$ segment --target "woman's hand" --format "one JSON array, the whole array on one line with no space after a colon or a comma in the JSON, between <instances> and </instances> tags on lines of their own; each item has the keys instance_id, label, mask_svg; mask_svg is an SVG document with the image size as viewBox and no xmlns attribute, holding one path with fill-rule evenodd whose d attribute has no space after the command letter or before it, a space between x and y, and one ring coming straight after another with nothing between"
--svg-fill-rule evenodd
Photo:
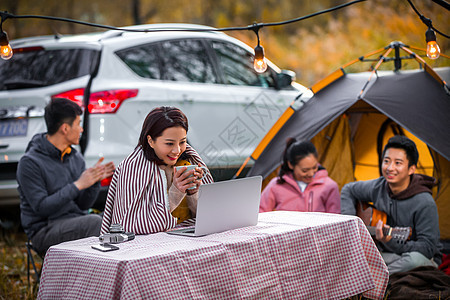
<instances>
[{"instance_id":1,"label":"woman's hand","mask_svg":"<svg viewBox=\"0 0 450 300\"><path fill-rule=\"evenodd\" d=\"M202 183L201 179L197 179L199 178L203 178L204 174L204 172L202 168L197 167L195 170L194 176L196 176L197 180L195 180L195 187L191 189L186 190L186 192L188 195L192 195L198 192L199 188Z\"/></svg>"},{"instance_id":2,"label":"woman's hand","mask_svg":"<svg viewBox=\"0 0 450 300\"><path fill-rule=\"evenodd\" d=\"M200 168L195 168L194 170L186 171L187 167L181 168L177 171L175 167L174 168L173 185L180 191L189 195L195 194L198 190L202 181L197 178L202 178L203 174L203 170Z\"/></svg>"}]
</instances>

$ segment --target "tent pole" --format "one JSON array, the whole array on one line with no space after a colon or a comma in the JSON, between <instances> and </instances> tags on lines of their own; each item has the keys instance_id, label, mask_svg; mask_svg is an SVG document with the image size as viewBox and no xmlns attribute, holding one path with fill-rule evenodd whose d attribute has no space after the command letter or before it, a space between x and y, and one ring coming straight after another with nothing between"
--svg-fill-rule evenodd
<instances>
[{"instance_id":1,"label":"tent pole","mask_svg":"<svg viewBox=\"0 0 450 300\"><path fill-rule=\"evenodd\" d=\"M249 161L251 157L250 156L248 157L247 158L241 166L237 172L233 177L233 179L237 178L240 174Z\"/></svg>"},{"instance_id":2,"label":"tent pole","mask_svg":"<svg viewBox=\"0 0 450 300\"><path fill-rule=\"evenodd\" d=\"M430 67L421 57L405 47L401 47L402 49L403 50L409 54L414 56L415 59L421 64L423 64L425 71L431 75L441 86L445 86L447 83Z\"/></svg>"},{"instance_id":3,"label":"tent pole","mask_svg":"<svg viewBox=\"0 0 450 300\"><path fill-rule=\"evenodd\" d=\"M402 64L400 56L400 46L399 44L395 44L394 47L395 52L394 65L395 70L393 71L395 72L401 69L402 65Z\"/></svg>"}]
</instances>

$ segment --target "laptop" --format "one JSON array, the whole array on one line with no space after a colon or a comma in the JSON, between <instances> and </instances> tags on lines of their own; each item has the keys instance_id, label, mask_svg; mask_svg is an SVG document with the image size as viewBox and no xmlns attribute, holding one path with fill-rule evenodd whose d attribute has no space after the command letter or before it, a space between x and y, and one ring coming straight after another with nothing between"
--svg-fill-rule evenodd
<instances>
[{"instance_id":1,"label":"laptop","mask_svg":"<svg viewBox=\"0 0 450 300\"><path fill-rule=\"evenodd\" d=\"M199 194L197 208L195 227L174 229L165 233L171 234L195 237L206 235L249 226L257 225L258 219L262 181L262 176L255 176L246 178L223 181L209 184L201 185L198 192Z\"/></svg>"}]
</instances>

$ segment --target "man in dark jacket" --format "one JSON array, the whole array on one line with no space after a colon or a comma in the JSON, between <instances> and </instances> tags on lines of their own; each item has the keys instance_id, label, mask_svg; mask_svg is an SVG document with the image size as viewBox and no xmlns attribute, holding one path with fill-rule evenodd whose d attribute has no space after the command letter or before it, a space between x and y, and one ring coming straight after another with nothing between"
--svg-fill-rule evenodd
<instances>
[{"instance_id":1,"label":"man in dark jacket","mask_svg":"<svg viewBox=\"0 0 450 300\"><path fill-rule=\"evenodd\" d=\"M99 181L112 175L115 168L113 163L102 164L102 157L94 167L86 169L84 160L81 154L70 146L79 144L80 135L84 131L80 124L81 109L75 102L65 99L52 99L45 109L45 119L47 127L47 133L36 134L29 143L25 154L19 162L17 172L18 189L21 199L21 222L25 232L32 242L34 247L40 255L44 255L49 247L62 242L86 237L99 235L102 219L99 215L85 213L93 205L98 195L100 187Z\"/></svg>"},{"instance_id":2,"label":"man in dark jacket","mask_svg":"<svg viewBox=\"0 0 450 300\"><path fill-rule=\"evenodd\" d=\"M411 140L404 136L394 136L388 142L383 150L382 171L383 176L377 179L350 183L344 186L341 192L341 213L355 215L357 202L367 203L374 208L387 214L387 225L380 221L376 224L376 236L377 244L386 263L390 274L411 270L416 267L429 265L437 267L441 260L440 247L441 249L437 207L433 198L431 190L435 183L434 178L419 174L414 174L419 156L415 143ZM385 235L385 229L389 227L410 227L412 231L411 238L404 243L400 243L389 235Z\"/></svg>"}]
</instances>

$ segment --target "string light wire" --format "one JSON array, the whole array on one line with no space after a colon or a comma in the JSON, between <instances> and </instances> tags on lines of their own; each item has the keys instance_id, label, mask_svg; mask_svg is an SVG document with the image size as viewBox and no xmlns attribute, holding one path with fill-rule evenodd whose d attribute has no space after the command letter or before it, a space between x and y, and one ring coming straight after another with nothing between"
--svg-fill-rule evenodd
<instances>
[{"instance_id":1,"label":"string light wire","mask_svg":"<svg viewBox=\"0 0 450 300\"><path fill-rule=\"evenodd\" d=\"M2 23L7 19L29 19L29 18L50 20L68 22L77 24L106 29L130 32L150 32L173 31L190 31L194 32L215 31L228 31L251 30L253 31L258 30L263 27L284 25L294 23L326 13L338 10L357 3L366 1L368 0L356 0L347 3L301 17L280 22L262 23L256 23L243 27L227 27L223 28L197 29L142 29L124 28L87 22L71 19L59 17L35 15L17 15L11 14L5 11L0 13Z\"/></svg>"},{"instance_id":2,"label":"string light wire","mask_svg":"<svg viewBox=\"0 0 450 300\"><path fill-rule=\"evenodd\" d=\"M153 32L176 31L205 32L215 32L220 31L222 32L233 31L252 30L257 36L258 42L257 49L262 48L259 43L259 37L258 33L260 29L264 27L285 25L301 21L323 14L335 11L358 3L368 1L366 0L357 0L346 3L327 9L304 16L284 21L265 23L256 23L243 27L208 28L198 28L176 29L172 28L158 29L147 29L127 28L111 26L65 18L59 17L35 15L16 15L9 13L6 11L0 12L1 21L0 26L0 34L3 22L9 19L42 19L67 22L88 26L111 30L115 30L127 32ZM431 20L425 17L416 9L411 0L407 0L409 4L425 25L432 29L444 37L449 38L449 36L436 29L432 24ZM441 0L432 0L436 3L448 9L449 4Z\"/></svg>"},{"instance_id":3,"label":"string light wire","mask_svg":"<svg viewBox=\"0 0 450 300\"><path fill-rule=\"evenodd\" d=\"M269 26L276 26L285 25L301 21L313 17L330 12L361 2L368 1L366 0L356 0L347 3L301 17L280 22L264 23L254 23L251 25L244 27L209 28L199 29L201 28L193 29L194 28L186 29L148 29L124 28L87 22L71 19L59 17L34 15L14 15L5 11L0 13L1 18L0 29L3 22L10 18L13 19L28 19L32 18L37 19L42 19L67 22L111 30L118 30L128 32L153 32L176 31L205 32L215 32L220 31L224 32L228 31L251 30L256 34L258 43L254 50L255 51L254 66L255 70L260 73L265 72L267 68L267 63L264 56L264 49L260 44L259 33L258 33L261 28ZM7 43L6 32L5 34L6 41ZM3 55L2 58L6 59ZM12 49L11 51L11 57L12 55Z\"/></svg>"},{"instance_id":4,"label":"string light wire","mask_svg":"<svg viewBox=\"0 0 450 300\"><path fill-rule=\"evenodd\" d=\"M434 30L434 31L447 38L450 38L450 36L441 32L432 25L432 23L431 19L427 18L418 11L414 5L411 0L407 0L410 5L414 11L419 17L422 22L428 27ZM447 2L446 5L446 6L440 3L441 2L433 1L436 3L448 9L449 6Z\"/></svg>"}]
</instances>

